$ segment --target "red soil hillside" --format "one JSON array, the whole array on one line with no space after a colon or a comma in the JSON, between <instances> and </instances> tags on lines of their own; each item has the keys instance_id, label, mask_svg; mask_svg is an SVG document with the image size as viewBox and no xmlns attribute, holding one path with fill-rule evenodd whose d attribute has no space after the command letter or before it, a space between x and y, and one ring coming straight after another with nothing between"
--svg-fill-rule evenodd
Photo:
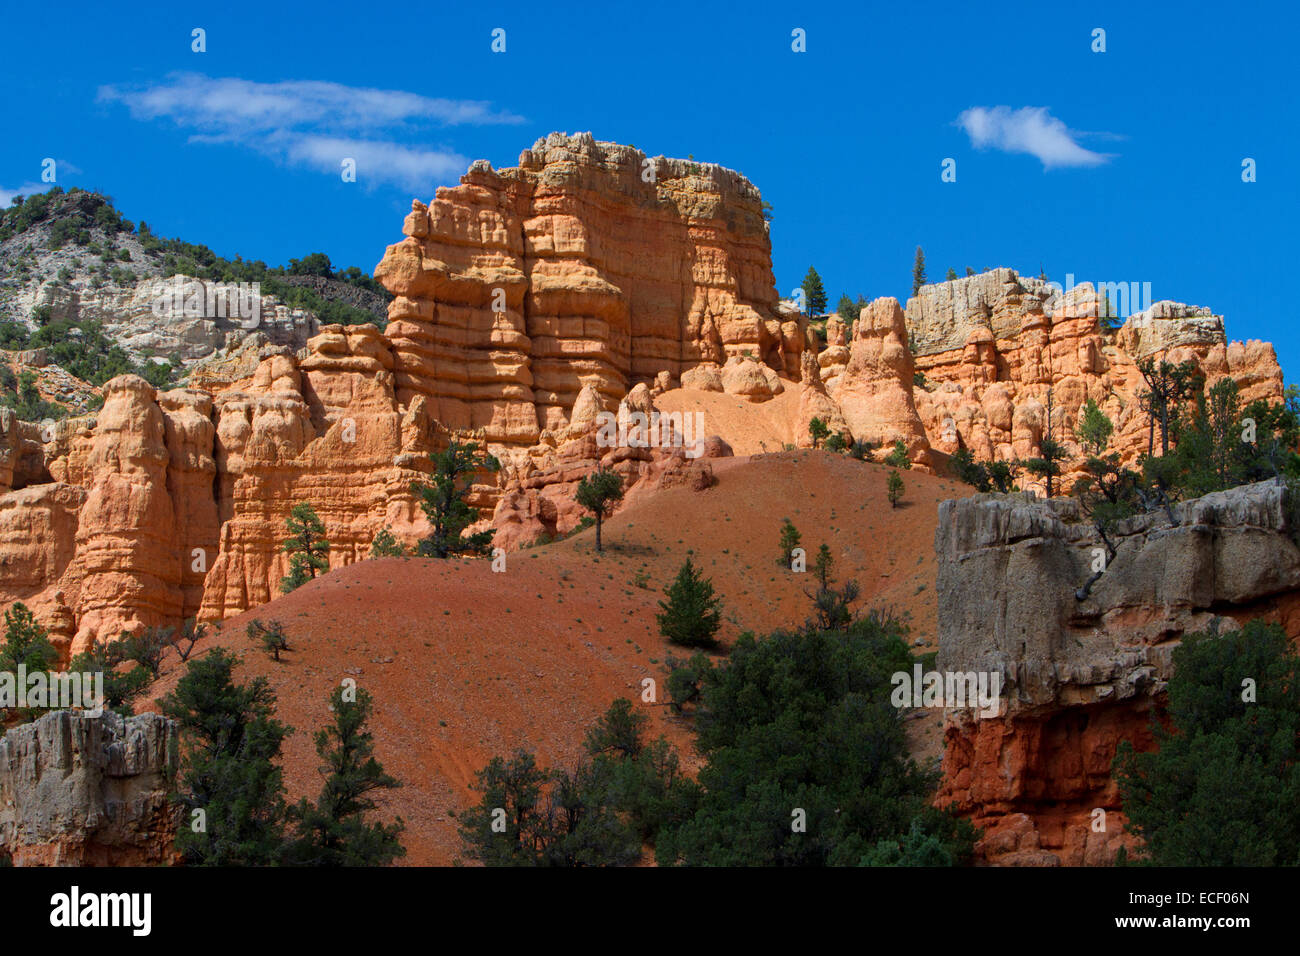
<instances>
[{"instance_id":1,"label":"red soil hillside","mask_svg":"<svg viewBox=\"0 0 1300 956\"><path fill-rule=\"evenodd\" d=\"M279 698L279 717L297 730L285 747L286 778L291 797L316 794L320 784L310 733L327 721L327 695L348 675L374 695L377 756L406 786L385 798L385 807L407 821L408 864L449 864L461 851L452 814L472 802L468 786L489 758L526 746L545 764L573 761L587 726L619 695L638 700L642 677L658 680L660 705L649 708L652 734L667 733L689 759L690 729L667 715L663 665L670 648L654 626L657 602L688 551L696 552L726 605L723 639L729 643L746 628L762 632L805 620L811 575L795 575L776 566L779 526L787 515L798 526L811 557L823 540L832 547L840 580L851 576L863 586L863 607L886 605L911 614L912 638L933 647L934 533L938 501L963 493L964 485L909 472L903 504L891 509L884 494L888 469L815 450L718 461L716 486L703 492L675 488L635 501L605 525L606 553L594 554L594 532L509 555L506 573L492 573L488 561L374 560L339 569L289 595L225 623L217 642L242 654L241 677L267 675ZM292 649L278 665L250 643L244 630L252 617L284 624ZM172 689L181 671L173 659L156 689L160 695Z\"/></svg>"}]
</instances>

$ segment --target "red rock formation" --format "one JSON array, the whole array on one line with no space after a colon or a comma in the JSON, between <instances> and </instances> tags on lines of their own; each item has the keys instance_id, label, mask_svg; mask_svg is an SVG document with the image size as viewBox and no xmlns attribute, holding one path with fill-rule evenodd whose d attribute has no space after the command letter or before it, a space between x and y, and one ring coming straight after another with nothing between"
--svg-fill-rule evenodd
<instances>
[{"instance_id":1,"label":"red rock formation","mask_svg":"<svg viewBox=\"0 0 1300 956\"><path fill-rule=\"evenodd\" d=\"M894 298L881 298L864 307L853 326L848 364L834 394L854 438L872 442L879 446L891 446L899 439L905 442L910 460L923 465L929 465L929 441L913 401L913 364L903 312Z\"/></svg>"},{"instance_id":2,"label":"red rock formation","mask_svg":"<svg viewBox=\"0 0 1300 956\"><path fill-rule=\"evenodd\" d=\"M1116 334L1103 331L1100 320L1102 299L1088 282L1068 291L1006 268L923 287L907 306L907 327L916 355L915 364L927 383L915 392L916 405L933 448L949 454L964 446L979 460L1033 457L1046 430L1047 392L1052 390L1052 433L1077 463L1083 453L1074 436L1081 405L1091 397L1117 427L1110 446L1130 465L1148 445L1148 419L1137 403L1144 386L1136 362L1152 356L1176 363L1193 359L1210 385L1228 375L1239 381L1244 402L1260 397L1276 402L1282 398L1282 375L1272 346L1259 342L1227 343L1222 318L1203 309L1162 301L1130 317Z\"/></svg>"},{"instance_id":3,"label":"red rock formation","mask_svg":"<svg viewBox=\"0 0 1300 956\"><path fill-rule=\"evenodd\" d=\"M1084 395L1097 398L1118 424L1118 445L1131 454L1146 434L1136 403L1135 357L1153 352L1194 357L1211 377L1232 373L1248 396L1280 397L1281 379L1270 346L1226 344L1218 318L1161 304L1112 337L1099 332L1088 295L1076 291L1054 304L1043 284L1004 270L923 289L904 314L892 298L866 305L851 332L829 319L827 349L814 359L805 322L777 301L759 192L742 175L714 165L647 157L632 148L556 134L524 151L518 167L495 172L484 162L406 217L403 241L389 248L376 273L395 295L387 328L324 326L300 354L257 337L203 365L193 380L204 387L160 393L130 375L106 384L102 411L45 428L17 422L0 409L0 602L28 602L68 654L127 628L177 624L187 616L219 620L272 599L288 566L281 548L290 507L308 501L324 522L335 567L362 559L382 527L409 543L429 530L409 486L429 470L428 455L454 439L482 443L505 464L498 476L482 476L470 499L508 548L541 533L563 533L579 519L570 495L581 468L615 465L644 492L667 480L707 484L707 466L654 448L591 449L587 443L600 411L653 409L652 399L675 386L727 393L769 418L766 433L803 443L814 415L851 436L886 446L901 438L920 467L964 442L980 457L1031 455L1045 431L1045 391L1053 389L1056 434L1067 437ZM912 387L916 370L931 380L924 390ZM798 402L771 399L797 387Z\"/></svg>"},{"instance_id":4,"label":"red rock formation","mask_svg":"<svg viewBox=\"0 0 1300 956\"><path fill-rule=\"evenodd\" d=\"M1300 637L1300 621L1294 612L1300 579L1300 551L1290 539L1285 486L1265 481L1174 505L1172 524L1163 511L1130 518L1111 534L1116 551L1106 570L1081 597L1101 542L1070 500L1036 501L1017 496L979 495L943 503L935 539L938 560L939 644L937 667L944 672L995 672L1003 676L1002 701L998 715L983 717L966 708L946 711L944 777L938 801L968 816L986 832L976 852L990 862L1081 865L1110 862L1120 846L1135 842L1126 831L1111 767L1119 743L1127 739L1140 748L1151 746L1149 720L1170 674L1172 654L1183 634L1204 629L1214 621L1227 628L1255 616L1273 616ZM1105 830L1095 829L1097 810L1104 811Z\"/></svg>"},{"instance_id":5,"label":"red rock formation","mask_svg":"<svg viewBox=\"0 0 1300 956\"><path fill-rule=\"evenodd\" d=\"M397 296L390 308L389 338L392 342L398 401L405 405L417 394L427 396L431 415L452 429L483 429L488 442L525 445L538 441L541 431L563 429L585 378L594 380L600 393L617 402L636 382L650 382L663 370L673 377L703 361L718 363L750 351L775 370L797 376L804 335L799 323L779 314L760 194L743 176L715 165L648 157L634 148L596 142L590 135L552 135L522 153L518 167L496 171L477 161L458 187L440 188L429 207L416 201L405 225L406 240L389 248L375 275Z\"/></svg>"}]
</instances>

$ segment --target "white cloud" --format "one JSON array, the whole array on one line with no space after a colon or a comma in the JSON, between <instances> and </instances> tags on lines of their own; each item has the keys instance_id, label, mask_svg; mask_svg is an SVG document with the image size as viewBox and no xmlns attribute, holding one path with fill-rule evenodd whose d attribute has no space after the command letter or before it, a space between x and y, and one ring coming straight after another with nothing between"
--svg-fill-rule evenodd
<instances>
[{"instance_id":1,"label":"white cloud","mask_svg":"<svg viewBox=\"0 0 1300 956\"><path fill-rule=\"evenodd\" d=\"M1075 139L1081 134L1071 130L1059 119L1053 117L1045 107L1025 107L1014 110L1007 106L996 106L991 108L973 107L962 112L956 121L967 133L973 146L980 149L993 148L1006 152L1026 153L1039 159L1045 169L1060 167L1095 166L1108 162L1114 155L1094 152L1083 147Z\"/></svg>"},{"instance_id":2,"label":"white cloud","mask_svg":"<svg viewBox=\"0 0 1300 956\"><path fill-rule=\"evenodd\" d=\"M358 181L372 185L382 181L414 190L429 190L433 180L458 175L469 161L454 150L417 147L398 141L415 135L426 139L430 127L520 123L522 117L494 109L485 101L437 99L403 91L355 87L330 82L308 81L258 82L234 78L212 78L196 73L171 74L164 82L135 88L106 85L97 91L100 102L123 104L137 120L170 120L180 127L192 129L191 142L239 144L293 164L337 174L343 157L357 159Z\"/></svg>"},{"instance_id":3,"label":"white cloud","mask_svg":"<svg viewBox=\"0 0 1300 956\"><path fill-rule=\"evenodd\" d=\"M8 208L11 204L14 197L18 195L27 196L48 191L53 184L44 184L28 182L12 190L0 186L0 208Z\"/></svg>"},{"instance_id":4,"label":"white cloud","mask_svg":"<svg viewBox=\"0 0 1300 956\"><path fill-rule=\"evenodd\" d=\"M291 141L286 150L288 160L326 172L339 173L343 159L350 158L356 161L358 180L362 181L375 174L390 182L425 184L431 181L458 177L468 166L471 160L457 153L415 149L394 142L362 140L321 136L305 136Z\"/></svg>"}]
</instances>

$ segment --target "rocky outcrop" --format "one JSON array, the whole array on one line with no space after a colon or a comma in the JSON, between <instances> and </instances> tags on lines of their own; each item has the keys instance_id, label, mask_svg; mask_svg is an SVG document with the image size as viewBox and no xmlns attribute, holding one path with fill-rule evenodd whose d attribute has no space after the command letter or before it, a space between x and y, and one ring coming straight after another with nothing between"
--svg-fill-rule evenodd
<instances>
[{"instance_id":1,"label":"rocky outcrop","mask_svg":"<svg viewBox=\"0 0 1300 956\"><path fill-rule=\"evenodd\" d=\"M527 447L548 430L564 428L584 380L591 379L602 394L617 402L636 382L651 382L662 370L674 377L705 361L719 366L748 352L774 371L797 377L804 338L800 322L779 312L760 194L746 178L721 166L648 156L634 148L596 141L588 134L553 134L522 153L517 167L499 170L477 161L457 187L440 188L432 204L413 203L404 241L389 248L375 274L396 297L388 310L398 402L407 405L418 394L427 399L431 415L453 429L482 429L489 442Z\"/></svg>"},{"instance_id":2,"label":"rocky outcrop","mask_svg":"<svg viewBox=\"0 0 1300 956\"><path fill-rule=\"evenodd\" d=\"M176 862L174 843L180 809L169 802L169 791L178 761L177 724L152 712L125 718L111 712L93 717L79 711L57 711L6 732L0 742L0 848L18 866L109 866L154 865Z\"/></svg>"},{"instance_id":3,"label":"rocky outcrop","mask_svg":"<svg viewBox=\"0 0 1300 956\"><path fill-rule=\"evenodd\" d=\"M1174 505L1172 522L1163 510L1123 521L1109 536L1116 551L1112 557L1071 500L1040 501L1022 496L982 495L942 503L935 541L938 563L939 671L999 673L1003 682L1002 705L997 717L982 717L968 709L947 711L942 803L950 804L986 831L979 851L991 862L1077 865L1109 862L1126 841L1111 765L1120 740L1150 746L1149 717L1171 672L1171 656L1182 635L1217 623L1228 628L1252 616L1272 615L1300 636L1294 605L1300 581L1300 559L1285 486L1265 481ZM1108 812L1105 832L1093 830L1094 809ZM1088 585L1103 558L1105 571Z\"/></svg>"},{"instance_id":4,"label":"rocky outcrop","mask_svg":"<svg viewBox=\"0 0 1300 956\"><path fill-rule=\"evenodd\" d=\"M902 439L912 462L929 466L929 441L913 400L913 364L903 312L894 298L881 298L863 307L853 326L849 347L849 359L834 396L855 439L865 440L879 446L890 446Z\"/></svg>"},{"instance_id":5,"label":"rocky outcrop","mask_svg":"<svg viewBox=\"0 0 1300 956\"><path fill-rule=\"evenodd\" d=\"M1227 343L1222 319L1201 308L1163 301L1132 315L1116 333L1103 330L1101 318L1113 290L1099 291L1087 282L1069 289L1004 268L923 287L907 304L906 321L916 366L927 384L915 391L915 404L933 448L948 455L965 446L979 460L1034 457L1047 430L1047 397L1052 394L1052 437L1063 443L1076 464L1084 455L1074 436L1082 403L1094 399L1116 426L1110 447L1131 465L1147 448L1150 424L1137 399L1145 387L1136 363L1148 357L1196 363L1209 387L1227 375L1237 380L1245 403L1260 397L1277 403L1282 397L1282 373L1272 346L1261 342Z\"/></svg>"},{"instance_id":6,"label":"rocky outcrop","mask_svg":"<svg viewBox=\"0 0 1300 956\"><path fill-rule=\"evenodd\" d=\"M720 437L695 435L676 427L670 416L661 417L649 400L649 391L644 391L621 405L617 414L618 428L628 434L628 442L607 448L594 415L585 427L571 426L573 437L556 448L536 447L527 460L508 466L503 477L503 488L489 524L495 530L494 545L510 550L539 540L547 541L567 534L577 528L587 513L574 499L579 482L598 468L608 469L622 477L624 496L615 511L656 490L684 486L701 492L713 486L712 459L732 457L732 448ZM649 428L630 416L636 410L648 416ZM595 388L589 385L583 392L594 400Z\"/></svg>"},{"instance_id":7,"label":"rocky outcrop","mask_svg":"<svg viewBox=\"0 0 1300 956\"><path fill-rule=\"evenodd\" d=\"M274 343L300 350L320 327L314 314L287 306L274 296L262 295L257 284L221 283L177 275L140 279L132 285L77 286L51 281L40 287L31 307L48 309L52 318L99 322L105 335L125 350L138 364L156 356L172 357L186 363L208 358L240 339L255 329Z\"/></svg>"}]
</instances>

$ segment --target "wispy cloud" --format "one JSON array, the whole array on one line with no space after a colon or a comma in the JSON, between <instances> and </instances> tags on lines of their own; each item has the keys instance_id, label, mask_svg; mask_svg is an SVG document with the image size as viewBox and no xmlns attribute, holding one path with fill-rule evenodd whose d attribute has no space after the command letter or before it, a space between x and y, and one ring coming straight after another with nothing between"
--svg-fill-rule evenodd
<instances>
[{"instance_id":1,"label":"wispy cloud","mask_svg":"<svg viewBox=\"0 0 1300 956\"><path fill-rule=\"evenodd\" d=\"M1097 166L1108 162L1114 155L1094 152L1080 145L1076 138L1085 134L1070 130L1063 121L1051 115L1046 107L1023 107L1017 110L1007 106L973 107L962 112L956 122L967 133L973 146L980 149L992 148L1007 152L1024 153L1037 157L1045 168Z\"/></svg>"},{"instance_id":2,"label":"wispy cloud","mask_svg":"<svg viewBox=\"0 0 1300 956\"><path fill-rule=\"evenodd\" d=\"M0 186L0 208L8 208L12 203L13 198L18 195L29 196L47 191L51 188L51 184L46 184L27 182L14 189L8 189Z\"/></svg>"},{"instance_id":3,"label":"wispy cloud","mask_svg":"<svg viewBox=\"0 0 1300 956\"><path fill-rule=\"evenodd\" d=\"M146 121L167 120L192 131L192 142L229 143L247 147L294 165L337 173L344 157L356 160L359 182L393 184L412 190L428 190L434 180L461 172L469 161L453 149L409 145L410 138L428 139L432 127L520 123L522 118L483 101L432 98L404 91L354 87L331 82L309 81L256 82L237 78L215 78L193 73L177 73L162 82L141 87L103 86L97 91L100 102L124 104L135 119Z\"/></svg>"}]
</instances>

